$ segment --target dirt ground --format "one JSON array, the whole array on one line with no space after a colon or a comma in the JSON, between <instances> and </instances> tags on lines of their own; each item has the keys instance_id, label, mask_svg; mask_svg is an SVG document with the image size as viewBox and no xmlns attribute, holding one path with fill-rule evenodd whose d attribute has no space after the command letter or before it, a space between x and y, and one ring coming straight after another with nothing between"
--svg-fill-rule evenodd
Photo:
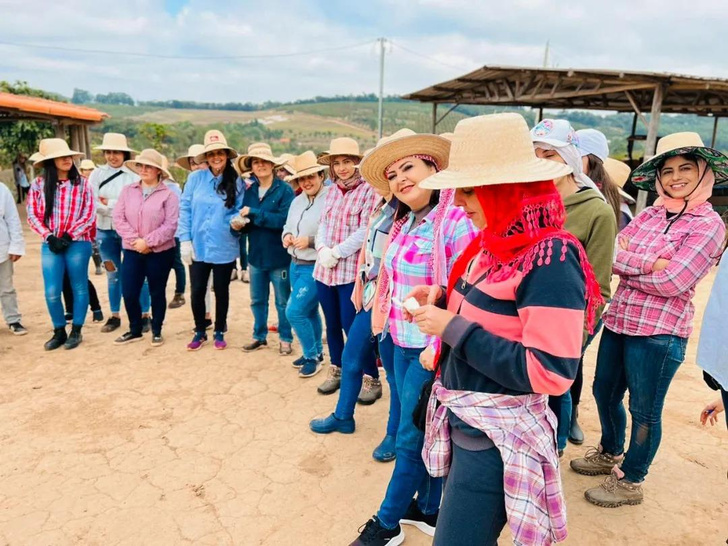
<instances>
[{"instance_id":1,"label":"dirt ground","mask_svg":"<svg viewBox=\"0 0 728 546\"><path fill-rule=\"evenodd\" d=\"M287 358L278 357L276 335L269 349L248 355L239 350L252 331L248 285L233 282L227 351L215 351L209 346L194 354L184 351L192 323L189 305L167 313L165 346L153 349L147 341L120 348L111 344L115 334L102 334L98 325L86 326L84 343L76 350L45 353L41 345L52 333L44 301L39 259L39 238L27 232L28 254L17 264L15 282L29 335L20 339L0 330L0 544L17 545L328 545L346 545L357 536L357 530L377 509L394 466L375 462L370 453L383 435L388 399L357 409L357 432L353 435L316 436L308 430L308 420L331 412L337 399L316 394L323 373L310 380L299 379ZM726 482L728 435L724 427L702 429L697 418L704 404L716 397L703 383L695 363L696 330L686 360L672 386L665 406L663 443L645 485L645 502L640 506L607 510L588 505L582 492L600 480L576 475L565 464L562 473L567 495L570 545L696 545L723 544L728 536L728 496ZM587 387L581 408L588 446L598 442L598 422L595 405ZM406 528L408 546L431 544L429 538L413 528ZM698 324L709 292L712 276L698 287ZM588 352L586 385L592 383L596 342ZM91 275L107 312L105 278ZM585 449L568 446L564 460L581 455ZM505 535L500 544L511 543Z\"/></svg>"}]
</instances>

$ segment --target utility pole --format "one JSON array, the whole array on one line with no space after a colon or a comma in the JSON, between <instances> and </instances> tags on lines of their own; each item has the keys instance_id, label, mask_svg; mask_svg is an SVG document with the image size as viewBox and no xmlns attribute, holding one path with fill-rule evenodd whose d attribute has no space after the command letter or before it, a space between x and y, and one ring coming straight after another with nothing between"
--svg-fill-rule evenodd
<instances>
[{"instance_id":1,"label":"utility pole","mask_svg":"<svg viewBox=\"0 0 728 546\"><path fill-rule=\"evenodd\" d=\"M377 40L380 46L380 74L379 93L378 116L378 138L381 139L383 135L383 99L384 77L384 65L386 38L381 37Z\"/></svg>"},{"instance_id":2,"label":"utility pole","mask_svg":"<svg viewBox=\"0 0 728 546\"><path fill-rule=\"evenodd\" d=\"M546 44L545 49L543 64L543 68L548 68L548 60L549 54L550 40L547 40Z\"/></svg>"}]
</instances>

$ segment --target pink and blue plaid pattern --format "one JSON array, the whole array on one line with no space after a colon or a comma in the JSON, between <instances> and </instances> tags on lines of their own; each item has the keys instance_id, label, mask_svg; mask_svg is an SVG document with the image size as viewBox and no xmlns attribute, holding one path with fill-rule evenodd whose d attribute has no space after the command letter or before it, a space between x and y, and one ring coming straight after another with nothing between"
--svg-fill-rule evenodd
<instances>
[{"instance_id":1,"label":"pink and blue plaid pattern","mask_svg":"<svg viewBox=\"0 0 728 546\"><path fill-rule=\"evenodd\" d=\"M96 208L91 187L86 178L80 177L79 183L75 185L66 180L59 183L56 192L53 210L48 227L44 222L45 205L44 182L43 177L38 177L31 186L27 202L27 219L32 230L38 234L45 240L47 236L53 234L60 237L67 232L74 241L94 241L96 233Z\"/></svg>"}]
</instances>

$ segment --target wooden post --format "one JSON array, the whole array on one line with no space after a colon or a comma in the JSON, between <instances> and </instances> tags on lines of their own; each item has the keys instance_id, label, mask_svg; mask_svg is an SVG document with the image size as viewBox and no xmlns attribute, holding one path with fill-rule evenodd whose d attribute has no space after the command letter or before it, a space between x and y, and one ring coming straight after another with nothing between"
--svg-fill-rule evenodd
<instances>
[{"instance_id":1,"label":"wooden post","mask_svg":"<svg viewBox=\"0 0 728 546\"><path fill-rule=\"evenodd\" d=\"M69 126L70 137L71 143L70 142L71 149L83 152L83 151L79 137L79 127L76 125Z\"/></svg>"},{"instance_id":2,"label":"wooden post","mask_svg":"<svg viewBox=\"0 0 728 546\"><path fill-rule=\"evenodd\" d=\"M663 99L665 94L666 88L666 84L659 84L655 86L652 105L650 115L650 120L645 144L644 161L646 161L655 155ZM646 207L648 192L640 190L638 195L636 209L638 213Z\"/></svg>"},{"instance_id":3,"label":"wooden post","mask_svg":"<svg viewBox=\"0 0 728 546\"><path fill-rule=\"evenodd\" d=\"M538 112L538 117L536 123L537 124L543 120L543 107L539 107Z\"/></svg>"},{"instance_id":4,"label":"wooden post","mask_svg":"<svg viewBox=\"0 0 728 546\"><path fill-rule=\"evenodd\" d=\"M55 137L58 138L66 139L66 134L65 127L59 122L54 122L53 125L55 133Z\"/></svg>"},{"instance_id":5,"label":"wooden post","mask_svg":"<svg viewBox=\"0 0 728 546\"><path fill-rule=\"evenodd\" d=\"M715 116L714 120L714 124L711 142L711 148L715 148L716 146L717 132L718 130L719 116Z\"/></svg>"},{"instance_id":6,"label":"wooden post","mask_svg":"<svg viewBox=\"0 0 728 546\"><path fill-rule=\"evenodd\" d=\"M437 114L438 104L437 102L433 102L432 119L432 129L431 133L433 134L437 134Z\"/></svg>"},{"instance_id":7,"label":"wooden post","mask_svg":"<svg viewBox=\"0 0 728 546\"><path fill-rule=\"evenodd\" d=\"M635 136L638 117L638 115L635 111L633 118L631 133L631 140L628 141L628 155L630 162L630 168L632 168L634 159L633 157L634 139Z\"/></svg>"},{"instance_id":8,"label":"wooden post","mask_svg":"<svg viewBox=\"0 0 728 546\"><path fill-rule=\"evenodd\" d=\"M87 152L87 158L92 160L92 149L90 143L90 133L88 124L82 127L83 137L84 141Z\"/></svg>"}]
</instances>

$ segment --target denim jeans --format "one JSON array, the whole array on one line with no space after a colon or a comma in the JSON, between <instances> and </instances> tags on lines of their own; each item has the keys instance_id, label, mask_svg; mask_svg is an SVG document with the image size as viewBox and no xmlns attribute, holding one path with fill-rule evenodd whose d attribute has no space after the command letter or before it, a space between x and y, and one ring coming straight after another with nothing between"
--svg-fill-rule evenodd
<instances>
[{"instance_id":1,"label":"denim jeans","mask_svg":"<svg viewBox=\"0 0 728 546\"><path fill-rule=\"evenodd\" d=\"M88 280L88 266L92 251L92 246L90 242L82 241L73 241L64 253L54 254L44 242L41 248L41 261L46 303L54 328L64 328L66 324L62 299L63 281L64 273L68 272L73 292L74 308L72 321L75 326L83 326L89 305Z\"/></svg>"},{"instance_id":2,"label":"denim jeans","mask_svg":"<svg viewBox=\"0 0 728 546\"><path fill-rule=\"evenodd\" d=\"M598 353L595 377L593 388L602 429L601 445L604 452L614 455L621 455L624 451L627 419L623 401L626 390L629 389L629 409L632 419L630 443L621 468L627 480L633 483L642 482L659 447L662 433L661 417L667 392L674 375L684 359L687 339L669 335L631 336L615 333L605 328L602 337Z\"/></svg>"},{"instance_id":3,"label":"denim jeans","mask_svg":"<svg viewBox=\"0 0 728 546\"><path fill-rule=\"evenodd\" d=\"M240 269L244 271L248 269L248 233L242 233L239 238L239 245L240 255L239 259L240 263Z\"/></svg>"},{"instance_id":4,"label":"denim jeans","mask_svg":"<svg viewBox=\"0 0 728 546\"><path fill-rule=\"evenodd\" d=\"M184 294L186 285L186 271L185 266L181 259L181 244L179 238L175 237L174 259L173 266L172 266L175 272L175 294Z\"/></svg>"},{"instance_id":5,"label":"denim jeans","mask_svg":"<svg viewBox=\"0 0 728 546\"><path fill-rule=\"evenodd\" d=\"M376 362L376 349L377 343L376 336L372 335L371 320L371 311L362 311L356 315L347 335L347 339L342 356L342 371L340 391L335 412L335 416L341 419L348 419L353 417L358 396L362 386L363 374L378 378L379 374Z\"/></svg>"},{"instance_id":6,"label":"denim jeans","mask_svg":"<svg viewBox=\"0 0 728 546\"><path fill-rule=\"evenodd\" d=\"M250 287L251 307L254 318L254 324L253 339L266 342L268 330L268 319L270 284L273 284L275 303L278 319L278 330L281 342L293 342L291 326L286 316L286 307L291 291L291 286L289 280L289 270L285 268L271 270L258 268L248 264Z\"/></svg>"},{"instance_id":7,"label":"denim jeans","mask_svg":"<svg viewBox=\"0 0 728 546\"><path fill-rule=\"evenodd\" d=\"M222 264L215 264L204 262L193 261L190 268L191 304L196 332L204 333L206 329L205 318L207 308L206 303L206 296L209 292L209 279L212 272L212 281L215 297L215 320L214 331L223 333L227 328L227 316L229 308L229 288L231 280L231 273L235 265L234 261Z\"/></svg>"},{"instance_id":8,"label":"denim jeans","mask_svg":"<svg viewBox=\"0 0 728 546\"><path fill-rule=\"evenodd\" d=\"M292 262L290 268L290 276L291 294L286 307L286 317L296 334L301 344L304 358L315 359L323 352L322 335L322 323L319 311L318 295L315 281L313 277L314 265L297 264Z\"/></svg>"},{"instance_id":9,"label":"denim jeans","mask_svg":"<svg viewBox=\"0 0 728 546\"><path fill-rule=\"evenodd\" d=\"M152 314L152 331L154 335L161 335L162 327L166 313L166 285L175 259L175 248L157 253L142 254L132 250L127 250L125 254L123 274L123 289L124 301L132 334L139 336L142 332L142 310L139 302L142 289L146 280L150 291Z\"/></svg>"},{"instance_id":10,"label":"denim jeans","mask_svg":"<svg viewBox=\"0 0 728 546\"><path fill-rule=\"evenodd\" d=\"M344 333L348 334L356 313L351 297L355 283L329 286L317 281L316 282L320 303L323 310L326 326L327 341L332 366L341 367L344 347Z\"/></svg>"},{"instance_id":11,"label":"denim jeans","mask_svg":"<svg viewBox=\"0 0 728 546\"><path fill-rule=\"evenodd\" d=\"M399 425L401 413L401 403L398 394L394 368L394 344L390 335L378 340L378 344L379 352L383 367L386 373L386 379L390 389L390 404L386 431L386 435L391 436L396 436Z\"/></svg>"},{"instance_id":12,"label":"denim jeans","mask_svg":"<svg viewBox=\"0 0 728 546\"><path fill-rule=\"evenodd\" d=\"M445 480L442 503L437 523L433 546L496 546L498 538L507 521L503 480L504 468L502 458L498 449L494 448L478 451L468 451L452 443L452 459L449 473Z\"/></svg>"},{"instance_id":13,"label":"denim jeans","mask_svg":"<svg viewBox=\"0 0 728 546\"><path fill-rule=\"evenodd\" d=\"M415 427L413 420L413 412L418 402L423 384L432 379L434 373L424 369L419 362L419 356L423 349L419 348L402 348L395 344L393 352L394 374L400 401L401 413L397 434L395 467L384 499L376 516L385 528L392 529L397 525L406 512L415 493L417 493L418 506L424 514L432 514L438 512L442 491L442 479L430 477L421 458L425 434Z\"/></svg>"},{"instance_id":14,"label":"denim jeans","mask_svg":"<svg viewBox=\"0 0 728 546\"><path fill-rule=\"evenodd\" d=\"M99 229L97 232L97 239L99 243L99 251L103 261L111 260L114 264L117 270L113 272L106 271L107 277L110 309L112 314L116 314L120 313L122 293L122 277L123 257L122 242L121 238L115 230L103 230ZM140 303L143 313L148 313L151 305L148 286L145 284L140 297Z\"/></svg>"}]
</instances>

